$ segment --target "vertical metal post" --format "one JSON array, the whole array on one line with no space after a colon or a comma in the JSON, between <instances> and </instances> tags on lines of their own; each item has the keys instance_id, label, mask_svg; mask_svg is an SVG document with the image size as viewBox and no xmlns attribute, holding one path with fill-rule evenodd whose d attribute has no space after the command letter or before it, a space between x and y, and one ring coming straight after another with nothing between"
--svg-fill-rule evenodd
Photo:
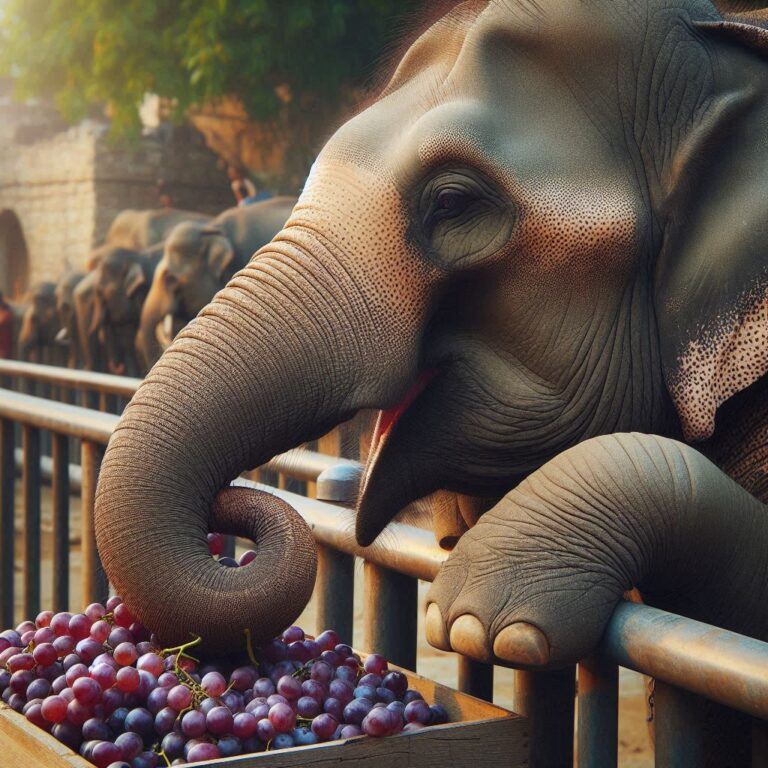
<instances>
[{"instance_id":1,"label":"vertical metal post","mask_svg":"<svg viewBox=\"0 0 768 768\"><path fill-rule=\"evenodd\" d=\"M235 536L229 535L224 536L224 547L221 555L235 559L235 555L236 545Z\"/></svg>"},{"instance_id":2,"label":"vertical metal post","mask_svg":"<svg viewBox=\"0 0 768 768\"><path fill-rule=\"evenodd\" d=\"M41 589L40 570L41 563L40 500L40 434L39 429L25 425L22 432L23 466L22 488L23 492L24 524L24 550L25 554L24 571L24 616L35 617L40 611L40 593Z\"/></svg>"},{"instance_id":3,"label":"vertical metal post","mask_svg":"<svg viewBox=\"0 0 768 768\"><path fill-rule=\"evenodd\" d=\"M52 567L53 589L53 610L59 612L68 610L69 598L69 497L70 493L69 482L69 439L66 435L54 434L52 448L53 472L52 480L53 524L53 546Z\"/></svg>"},{"instance_id":4,"label":"vertical metal post","mask_svg":"<svg viewBox=\"0 0 768 768\"><path fill-rule=\"evenodd\" d=\"M317 578L315 592L316 618L316 628L318 633L326 629L335 629L343 642L351 643L353 638L354 561L354 557L337 551L323 545L318 545Z\"/></svg>"},{"instance_id":5,"label":"vertical metal post","mask_svg":"<svg viewBox=\"0 0 768 768\"><path fill-rule=\"evenodd\" d=\"M577 667L578 683L578 713L577 752L579 768L616 768L618 756L618 667L597 656L583 660Z\"/></svg>"},{"instance_id":6,"label":"vertical metal post","mask_svg":"<svg viewBox=\"0 0 768 768\"><path fill-rule=\"evenodd\" d=\"M530 719L531 748L530 768L550 768L554 766L573 766L575 668L572 666L556 672L538 672L518 671L515 675L515 697L516 711Z\"/></svg>"},{"instance_id":7,"label":"vertical metal post","mask_svg":"<svg viewBox=\"0 0 768 768\"><path fill-rule=\"evenodd\" d=\"M660 768L691 768L704 765L706 756L705 741L703 728L704 722L701 705L703 700L691 693L664 683L656 679L654 687L655 763Z\"/></svg>"},{"instance_id":8,"label":"vertical metal post","mask_svg":"<svg viewBox=\"0 0 768 768\"><path fill-rule=\"evenodd\" d=\"M98 409L103 412L107 412L109 410L108 405L108 394L104 391L100 391L98 394Z\"/></svg>"},{"instance_id":9,"label":"vertical metal post","mask_svg":"<svg viewBox=\"0 0 768 768\"><path fill-rule=\"evenodd\" d=\"M493 698L493 691L494 669L493 665L482 663L460 655L458 659L458 689L462 692L490 702Z\"/></svg>"},{"instance_id":10,"label":"vertical metal post","mask_svg":"<svg viewBox=\"0 0 768 768\"><path fill-rule=\"evenodd\" d=\"M81 492L82 546L82 600L84 605L93 602L102 602L108 597L108 583L97 551L94 530L94 508L96 485L103 452L102 447L83 439L81 451L81 467L82 471Z\"/></svg>"},{"instance_id":11,"label":"vertical metal post","mask_svg":"<svg viewBox=\"0 0 768 768\"><path fill-rule=\"evenodd\" d=\"M413 670L416 665L417 631L417 579L396 572L369 562L364 563L364 588L365 594L364 617L364 650L381 654L398 665Z\"/></svg>"},{"instance_id":12,"label":"vertical metal post","mask_svg":"<svg viewBox=\"0 0 768 768\"><path fill-rule=\"evenodd\" d=\"M14 618L15 596L14 576L15 554L14 550L15 530L15 433L14 422L3 418L0 422L0 618L3 627L11 627L15 625Z\"/></svg>"},{"instance_id":13,"label":"vertical metal post","mask_svg":"<svg viewBox=\"0 0 768 768\"><path fill-rule=\"evenodd\" d=\"M354 557L322 545L318 545L318 566L315 593L316 615L316 627L318 632L331 628L335 629L344 642L351 643L353 638L354 582ZM318 499L349 507L355 504L360 478L359 471L349 465L340 464L326 470L320 474L315 485L316 494Z\"/></svg>"}]
</instances>

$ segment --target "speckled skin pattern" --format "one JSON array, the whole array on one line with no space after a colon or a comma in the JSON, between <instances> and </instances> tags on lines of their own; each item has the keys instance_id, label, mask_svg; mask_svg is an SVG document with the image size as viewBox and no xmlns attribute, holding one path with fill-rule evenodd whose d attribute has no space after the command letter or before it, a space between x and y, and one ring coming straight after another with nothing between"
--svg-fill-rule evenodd
<instances>
[{"instance_id":1,"label":"speckled skin pattern","mask_svg":"<svg viewBox=\"0 0 768 768\"><path fill-rule=\"evenodd\" d=\"M244 268L167 350L129 405L106 454L97 496L97 536L107 572L140 619L151 617L163 634L178 628L214 635L219 648L237 641L244 622L260 622L278 602L300 592L271 582L249 617L202 586L218 579L203 542L216 493L238 473L323 432L363 408L391 409L427 369L437 373L391 429L376 439L358 503L357 537L367 545L407 503L439 491L459 494L457 505L444 504L438 535L456 548L432 587L427 624L429 642L482 659L543 668L572 662L593 649L617 600L634 587L651 603L768 640L768 527L766 523L766 315L768 151L768 65L760 15L726 28L722 14L707 1L470 0L458 4L414 41L378 98L336 132L319 156L286 228ZM247 594L246 575L230 570L227 594ZM162 574L163 594L144 582L149 567ZM146 607L159 598L164 613Z\"/></svg>"}]
</instances>

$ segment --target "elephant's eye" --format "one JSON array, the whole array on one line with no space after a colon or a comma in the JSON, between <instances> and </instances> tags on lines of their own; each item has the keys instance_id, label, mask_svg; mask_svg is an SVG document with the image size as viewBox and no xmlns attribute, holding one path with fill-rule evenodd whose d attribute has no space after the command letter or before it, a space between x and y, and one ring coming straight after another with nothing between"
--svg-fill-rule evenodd
<instances>
[{"instance_id":1,"label":"elephant's eye","mask_svg":"<svg viewBox=\"0 0 768 768\"><path fill-rule=\"evenodd\" d=\"M479 172L469 169L442 169L423 184L418 200L419 232L428 258L445 268L467 268L475 266L495 254L511 235L515 220L514 207L493 182Z\"/></svg>"}]
</instances>

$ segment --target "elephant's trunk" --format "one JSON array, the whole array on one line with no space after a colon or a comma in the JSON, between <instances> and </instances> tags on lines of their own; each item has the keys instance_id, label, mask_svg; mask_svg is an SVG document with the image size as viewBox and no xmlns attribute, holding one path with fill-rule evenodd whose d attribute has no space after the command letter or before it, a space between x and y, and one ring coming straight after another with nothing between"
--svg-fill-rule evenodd
<instances>
[{"instance_id":1,"label":"elephant's trunk","mask_svg":"<svg viewBox=\"0 0 768 768\"><path fill-rule=\"evenodd\" d=\"M125 411L104 457L96 502L96 537L108 578L138 619L168 644L188 640L190 632L199 635L210 649L237 648L246 628L258 639L269 638L297 617L310 597L314 576L314 548L302 529L277 502L258 501L247 506L239 496L235 510L227 503L212 512L215 496L244 470L256 467L280 452L322 434L385 391L361 392L360 373L371 361L374 346L385 361L390 354L376 345L377 330L401 353L404 341L370 315L356 285L334 257L321 261L307 253L321 249L297 245L303 235L293 227L243 269L183 331L157 363ZM243 568L220 566L208 553L205 534L217 527L256 539L258 558ZM413 374L407 363L398 369L406 377ZM389 378L385 390L400 384Z\"/></svg>"}]
</instances>

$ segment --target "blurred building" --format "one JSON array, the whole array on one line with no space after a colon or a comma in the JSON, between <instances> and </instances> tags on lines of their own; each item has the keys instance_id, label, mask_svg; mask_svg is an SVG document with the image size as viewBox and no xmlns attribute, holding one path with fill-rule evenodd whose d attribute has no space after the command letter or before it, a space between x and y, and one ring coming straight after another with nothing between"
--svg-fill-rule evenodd
<instances>
[{"instance_id":1,"label":"blurred building","mask_svg":"<svg viewBox=\"0 0 768 768\"><path fill-rule=\"evenodd\" d=\"M107 134L107 125L89 120L73 128L66 127L51 107L41 103L17 104L10 99L10 84L0 80L0 290L7 295L21 295L32 282L45 279L56 280L67 262L74 267L84 267L91 250L101 243L111 222L125 208L155 208L159 206L158 180L162 179L173 207L215 214L232 205L232 197L224 167L215 154L207 148L201 135L190 126L174 127L164 123L147 129L142 137L129 145L116 145Z\"/></svg>"}]
</instances>

